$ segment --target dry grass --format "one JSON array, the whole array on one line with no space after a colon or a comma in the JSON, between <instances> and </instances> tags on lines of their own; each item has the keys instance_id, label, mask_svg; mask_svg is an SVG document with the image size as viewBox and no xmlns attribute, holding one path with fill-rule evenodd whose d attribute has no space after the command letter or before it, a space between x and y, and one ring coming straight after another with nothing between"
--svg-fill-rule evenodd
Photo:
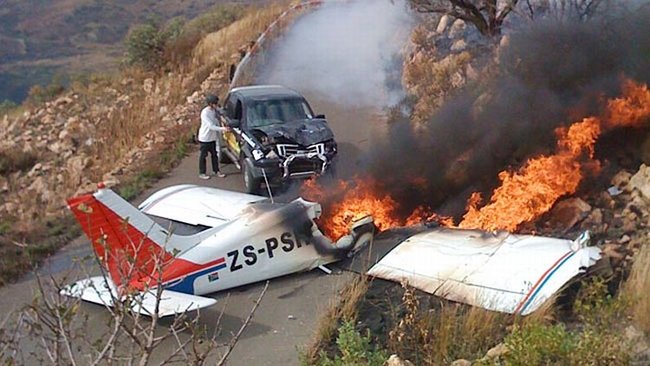
<instances>
[{"instance_id":1,"label":"dry grass","mask_svg":"<svg viewBox=\"0 0 650 366\"><path fill-rule=\"evenodd\" d=\"M422 307L414 289L404 285L403 304L406 312L390 332L388 346L391 353L395 353L417 364L426 365L436 365L447 364L459 358L472 359L480 358L488 349L498 344L506 333L506 327L513 322L513 316L489 311L476 307L472 307L440 300L436 307L432 308Z\"/></svg>"},{"instance_id":2,"label":"dry grass","mask_svg":"<svg viewBox=\"0 0 650 366\"><path fill-rule=\"evenodd\" d=\"M624 285L624 292L631 300L628 310L634 321L637 328L643 330L646 334L650 334L650 296L647 294L650 294L650 243L646 242L635 255L630 275Z\"/></svg>"},{"instance_id":3,"label":"dry grass","mask_svg":"<svg viewBox=\"0 0 650 366\"><path fill-rule=\"evenodd\" d=\"M22 246L17 246L10 241L15 239L29 248L36 248L31 254L3 263L7 270L0 273L0 283L14 277L54 250L56 245L40 250L44 237L36 235L23 236L23 232L40 233L39 228L55 215L60 221L65 219L62 201L79 191L92 189L93 183L104 180L105 174L121 167L122 171L119 175L120 184L132 197L158 177L186 152L185 141L196 127L195 123L200 105L186 102L186 98L196 92L200 92L205 78L211 74L209 90L227 91L229 63L197 58L193 68L185 65L178 69L157 73L148 72L135 68L123 69L120 73L92 76L85 80L76 80L64 95L74 100L65 106L65 112L60 112L63 119L78 118L77 123L66 123L66 127L78 143L76 152L68 159L49 152L39 158L44 163L51 163L57 167L45 173L40 177L47 183L58 180L46 202L38 195L31 195L20 200L21 216L19 221L30 228L24 230L11 225L11 231L2 233L9 241L0 243L0 250L27 252ZM221 30L216 37L211 33L205 40L216 39L220 46L206 41L197 46L197 54L205 52L222 60L238 57L237 49L244 48L286 8L281 5L274 5L268 8L249 10L241 20ZM9 157L2 162L4 171L26 170L31 163ZM31 113L47 107L43 104L32 107ZM144 148L144 152L134 156L134 152ZM0 225L9 226L5 217ZM71 161L75 162L76 169L70 169ZM9 179L9 187L17 186Z\"/></svg>"},{"instance_id":4,"label":"dry grass","mask_svg":"<svg viewBox=\"0 0 650 366\"><path fill-rule=\"evenodd\" d=\"M302 353L303 363L309 364L313 364L319 359L319 354L335 337L338 328L342 322L346 321L351 322L355 322L357 318L357 305L367 291L370 281L368 277L364 276L358 276L339 292L339 294L327 310L325 314L321 317L315 334L312 341Z\"/></svg>"}]
</instances>

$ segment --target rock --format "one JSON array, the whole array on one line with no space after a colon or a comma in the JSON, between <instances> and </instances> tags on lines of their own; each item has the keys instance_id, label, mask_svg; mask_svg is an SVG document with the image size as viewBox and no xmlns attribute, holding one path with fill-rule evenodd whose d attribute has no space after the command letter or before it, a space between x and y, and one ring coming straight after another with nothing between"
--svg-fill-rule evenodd
<instances>
[{"instance_id":1,"label":"rock","mask_svg":"<svg viewBox=\"0 0 650 366\"><path fill-rule=\"evenodd\" d=\"M4 176L0 176L0 193L3 193L9 191L9 184L8 180Z\"/></svg>"},{"instance_id":2,"label":"rock","mask_svg":"<svg viewBox=\"0 0 650 366\"><path fill-rule=\"evenodd\" d=\"M461 39L457 39L452 45L450 49L454 52L459 52L464 51L467 47L465 40Z\"/></svg>"},{"instance_id":3,"label":"rock","mask_svg":"<svg viewBox=\"0 0 650 366\"><path fill-rule=\"evenodd\" d=\"M79 183L85 173L84 169L88 166L89 162L89 158L79 155L78 156L74 156L69 159L66 164L67 171L72 183Z\"/></svg>"},{"instance_id":4,"label":"rock","mask_svg":"<svg viewBox=\"0 0 650 366\"><path fill-rule=\"evenodd\" d=\"M489 350L487 351L486 356L487 358L491 358L492 359L500 357L504 355L509 351L507 347L504 343L499 343L499 344L493 347Z\"/></svg>"},{"instance_id":5,"label":"rock","mask_svg":"<svg viewBox=\"0 0 650 366\"><path fill-rule=\"evenodd\" d=\"M624 259L625 255L620 245L611 243L606 243L601 249L603 258L604 257L608 257L619 261Z\"/></svg>"},{"instance_id":6,"label":"rock","mask_svg":"<svg viewBox=\"0 0 650 366\"><path fill-rule=\"evenodd\" d=\"M550 213L549 225L562 231L565 232L574 227L577 223L586 218L591 210L591 206L579 198L570 198L559 202L554 206Z\"/></svg>"},{"instance_id":7,"label":"rock","mask_svg":"<svg viewBox=\"0 0 650 366\"><path fill-rule=\"evenodd\" d=\"M459 359L454 361L449 365L452 366L471 366L472 364L472 362L468 360L464 359Z\"/></svg>"},{"instance_id":8,"label":"rock","mask_svg":"<svg viewBox=\"0 0 650 366\"><path fill-rule=\"evenodd\" d=\"M619 239L619 243L621 244L625 244L629 242L630 242L631 239L629 235L624 235Z\"/></svg>"},{"instance_id":9,"label":"rock","mask_svg":"<svg viewBox=\"0 0 650 366\"><path fill-rule=\"evenodd\" d=\"M463 20L459 19L456 19L452 24L452 25L449 31L449 38L456 39L464 37L466 28L466 24Z\"/></svg>"},{"instance_id":10,"label":"rock","mask_svg":"<svg viewBox=\"0 0 650 366\"><path fill-rule=\"evenodd\" d=\"M636 190L641 193L644 199L650 200L650 167L644 164L642 164L638 171L630 178L629 183L629 190Z\"/></svg>"},{"instance_id":11,"label":"rock","mask_svg":"<svg viewBox=\"0 0 650 366\"><path fill-rule=\"evenodd\" d=\"M624 336L627 341L632 347L632 353L637 355L646 352L650 349L650 345L646 339L644 333L633 325L631 325L626 328L624 332Z\"/></svg>"},{"instance_id":12,"label":"rock","mask_svg":"<svg viewBox=\"0 0 650 366\"><path fill-rule=\"evenodd\" d=\"M452 18L448 15L443 15L440 19L440 20L437 26L436 31L437 34L441 34L446 30L451 19Z\"/></svg>"},{"instance_id":13,"label":"rock","mask_svg":"<svg viewBox=\"0 0 650 366\"><path fill-rule=\"evenodd\" d=\"M395 354L394 354L389 357L385 364L387 366L413 366L413 363L407 360L403 360L400 358Z\"/></svg>"},{"instance_id":14,"label":"rock","mask_svg":"<svg viewBox=\"0 0 650 366\"><path fill-rule=\"evenodd\" d=\"M629 181L632 176L630 173L624 170L620 170L611 180L611 184L621 189L623 189L628 185Z\"/></svg>"},{"instance_id":15,"label":"rock","mask_svg":"<svg viewBox=\"0 0 650 366\"><path fill-rule=\"evenodd\" d=\"M585 225L596 226L601 225L603 222L603 217L602 210L597 208L597 209L592 210L588 216L585 220Z\"/></svg>"},{"instance_id":16,"label":"rock","mask_svg":"<svg viewBox=\"0 0 650 366\"><path fill-rule=\"evenodd\" d=\"M61 97L55 100L53 103L54 106L57 107L72 103L73 101L73 99L69 97L65 96L63 97Z\"/></svg>"},{"instance_id":17,"label":"rock","mask_svg":"<svg viewBox=\"0 0 650 366\"><path fill-rule=\"evenodd\" d=\"M151 78L146 78L143 83L143 87L144 91L148 94L151 94L153 90L154 84L154 80Z\"/></svg>"},{"instance_id":18,"label":"rock","mask_svg":"<svg viewBox=\"0 0 650 366\"><path fill-rule=\"evenodd\" d=\"M42 176L38 176L27 189L33 192L40 197L43 202L47 202L52 199L53 195L48 186L44 177Z\"/></svg>"}]
</instances>

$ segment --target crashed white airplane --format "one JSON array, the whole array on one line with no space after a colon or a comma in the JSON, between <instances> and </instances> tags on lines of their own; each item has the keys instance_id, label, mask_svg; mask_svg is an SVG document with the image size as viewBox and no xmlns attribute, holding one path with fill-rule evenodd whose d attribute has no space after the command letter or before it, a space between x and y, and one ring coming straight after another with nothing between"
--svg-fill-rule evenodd
<instances>
[{"instance_id":1,"label":"crashed white airplane","mask_svg":"<svg viewBox=\"0 0 650 366\"><path fill-rule=\"evenodd\" d=\"M298 198L290 203L273 203L264 197L192 185L180 185L166 188L152 195L136 209L112 191L101 186L95 193L69 199L68 204L88 237L107 275L82 280L63 289L62 293L88 301L109 306L131 294L133 311L151 315L159 302L158 316L171 315L212 305L216 300L202 295L317 267L340 260L364 247L366 251L351 260L351 266L377 277L400 282L406 280L410 285L444 298L502 312L527 314L535 310L572 278L599 259L599 249L585 246L588 236L574 241L534 236L439 228L418 230L407 235L384 235L373 243L374 225L370 216L354 222L348 235L335 242L324 236L314 221L321 215L321 205ZM158 301L157 288L163 289Z\"/></svg>"},{"instance_id":2,"label":"crashed white airplane","mask_svg":"<svg viewBox=\"0 0 650 366\"><path fill-rule=\"evenodd\" d=\"M109 189L100 187L96 193L68 199L68 205L91 241L96 254L110 278L100 276L80 281L65 288L62 293L92 302L110 306L127 293L141 295L134 298L133 310L150 315L155 309L157 297L155 288L163 287L159 303L159 316L166 316L215 304L215 299L199 296L206 294L313 268L339 260L352 250L372 240L374 225L369 217L353 223L349 234L334 243L322 234L313 220L321 215L320 204L297 199L289 203L273 203L264 197L192 185L180 185L164 189L152 195L137 209Z\"/></svg>"}]
</instances>

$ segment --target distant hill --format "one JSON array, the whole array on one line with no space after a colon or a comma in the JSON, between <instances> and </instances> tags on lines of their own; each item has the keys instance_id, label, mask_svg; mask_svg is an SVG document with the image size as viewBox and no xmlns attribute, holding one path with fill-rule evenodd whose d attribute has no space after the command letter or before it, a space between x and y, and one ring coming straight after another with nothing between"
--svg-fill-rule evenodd
<instances>
[{"instance_id":1,"label":"distant hill","mask_svg":"<svg viewBox=\"0 0 650 366\"><path fill-rule=\"evenodd\" d=\"M146 21L152 17L165 21L180 16L190 19L198 15L203 11L218 4L268 2L260 0L227 1L223 0L1 0L0 5L0 101L8 99L19 103L25 98L30 87L37 84L48 84L55 74L68 75L100 70L109 70L117 66L123 53L122 40L132 26Z\"/></svg>"}]
</instances>

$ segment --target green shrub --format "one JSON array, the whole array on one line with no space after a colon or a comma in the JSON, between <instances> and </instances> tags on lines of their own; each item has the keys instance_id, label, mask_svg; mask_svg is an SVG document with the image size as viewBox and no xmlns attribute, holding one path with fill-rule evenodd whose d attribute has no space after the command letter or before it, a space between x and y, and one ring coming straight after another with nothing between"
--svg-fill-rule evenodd
<instances>
[{"instance_id":1,"label":"green shrub","mask_svg":"<svg viewBox=\"0 0 650 366\"><path fill-rule=\"evenodd\" d=\"M362 336L354 327L352 322L347 321L342 324L338 330L338 336L336 342L338 350L337 354L332 360L325 352L321 352L317 365L322 366L380 366L384 364L388 357L385 351L376 348L371 345L372 340L369 334Z\"/></svg>"},{"instance_id":2,"label":"green shrub","mask_svg":"<svg viewBox=\"0 0 650 366\"><path fill-rule=\"evenodd\" d=\"M45 102L50 101L61 94L65 91L66 78L60 74L55 74L50 82L47 86L35 85L30 88L28 92L27 102L33 104L41 104Z\"/></svg>"},{"instance_id":3,"label":"green shrub","mask_svg":"<svg viewBox=\"0 0 650 366\"><path fill-rule=\"evenodd\" d=\"M164 62L164 53L166 45L180 34L182 27L183 20L180 18L176 18L164 26L159 21L152 19L144 24L137 25L130 30L125 39L126 55L126 63L130 65L136 65L141 66L147 69L155 69L161 66Z\"/></svg>"},{"instance_id":4,"label":"green shrub","mask_svg":"<svg viewBox=\"0 0 650 366\"><path fill-rule=\"evenodd\" d=\"M0 117L1 117L16 108L18 105L14 102L10 100L5 100L0 103Z\"/></svg>"},{"instance_id":5,"label":"green shrub","mask_svg":"<svg viewBox=\"0 0 650 366\"><path fill-rule=\"evenodd\" d=\"M184 24L180 33L177 37L166 46L165 55L166 60L174 63L179 64L187 60L191 57L192 51L202 37L209 33L215 32L241 18L244 13L244 7L239 5L217 5L208 11Z\"/></svg>"},{"instance_id":6,"label":"green shrub","mask_svg":"<svg viewBox=\"0 0 650 366\"><path fill-rule=\"evenodd\" d=\"M516 328L511 334L506 337L505 343L509 351L505 356L506 364L517 365L551 365L562 364L562 360L568 360L571 351L576 348L576 339L568 332L562 324L553 325L537 324L532 324L520 328Z\"/></svg>"}]
</instances>

